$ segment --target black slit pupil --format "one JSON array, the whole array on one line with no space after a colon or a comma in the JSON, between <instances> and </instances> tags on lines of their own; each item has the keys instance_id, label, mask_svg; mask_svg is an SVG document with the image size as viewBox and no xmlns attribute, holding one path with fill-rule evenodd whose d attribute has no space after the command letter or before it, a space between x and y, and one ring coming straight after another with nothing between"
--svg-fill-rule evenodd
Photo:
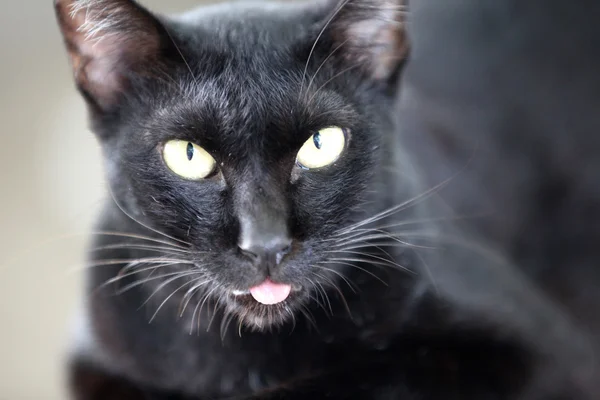
<instances>
[{"instance_id":1,"label":"black slit pupil","mask_svg":"<svg viewBox=\"0 0 600 400\"><path fill-rule=\"evenodd\" d=\"M193 157L194 153L194 148L192 144L193 143L188 143L187 146L186 150L187 154L187 159L191 161Z\"/></svg>"},{"instance_id":2,"label":"black slit pupil","mask_svg":"<svg viewBox=\"0 0 600 400\"><path fill-rule=\"evenodd\" d=\"M313 140L314 144L317 149L321 149L322 145L320 134L321 133L317 133L313 135Z\"/></svg>"}]
</instances>

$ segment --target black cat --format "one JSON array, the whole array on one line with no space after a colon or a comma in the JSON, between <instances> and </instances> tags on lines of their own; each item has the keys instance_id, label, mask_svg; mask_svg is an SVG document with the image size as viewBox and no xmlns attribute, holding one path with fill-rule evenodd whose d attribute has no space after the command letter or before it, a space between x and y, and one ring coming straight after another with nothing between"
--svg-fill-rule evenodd
<instances>
[{"instance_id":1,"label":"black cat","mask_svg":"<svg viewBox=\"0 0 600 400\"><path fill-rule=\"evenodd\" d=\"M407 5L398 0L349 0L304 4L238 3L206 7L176 18L158 17L130 0L55 0L56 10L78 87L88 104L92 127L103 148L111 196L100 219L90 257L84 318L70 362L72 393L76 399L308 399L594 399L595 342L571 320L555 297L534 279L499 233L518 235L492 219L448 212L480 209L503 181L483 183L471 172L489 148L485 136L462 141L438 128L440 109L419 108L419 77L431 69L444 70L440 63L418 70L428 27L419 27L419 15L428 15L425 5L415 5L415 40L407 29ZM430 126L420 126L418 116L431 111Z\"/></svg>"}]
</instances>

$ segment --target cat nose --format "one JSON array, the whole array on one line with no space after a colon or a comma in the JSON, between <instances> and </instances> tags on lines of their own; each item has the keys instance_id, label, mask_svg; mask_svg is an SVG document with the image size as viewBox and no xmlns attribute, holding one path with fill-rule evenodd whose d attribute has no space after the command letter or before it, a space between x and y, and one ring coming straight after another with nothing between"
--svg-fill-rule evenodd
<instances>
[{"instance_id":1,"label":"cat nose","mask_svg":"<svg viewBox=\"0 0 600 400\"><path fill-rule=\"evenodd\" d=\"M263 182L259 185L246 185L240 189L237 207L239 226L238 248L253 264L256 268L266 272L273 272L272 269L281 263L285 256L291 251L292 239L288 225L288 214L285 200L277 187L270 186Z\"/></svg>"},{"instance_id":2,"label":"cat nose","mask_svg":"<svg viewBox=\"0 0 600 400\"><path fill-rule=\"evenodd\" d=\"M241 252L243 254L252 261L255 266L262 267L270 267L279 265L284 258L292 250L292 241L289 237L285 236L284 237L266 238L257 237L250 240L246 240L238 245Z\"/></svg>"}]
</instances>

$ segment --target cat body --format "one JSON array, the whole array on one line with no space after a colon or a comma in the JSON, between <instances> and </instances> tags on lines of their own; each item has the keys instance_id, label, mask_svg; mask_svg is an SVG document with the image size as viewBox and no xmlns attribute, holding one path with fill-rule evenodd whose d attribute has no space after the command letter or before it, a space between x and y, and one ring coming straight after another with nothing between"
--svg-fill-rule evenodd
<instances>
[{"instance_id":1,"label":"cat body","mask_svg":"<svg viewBox=\"0 0 600 400\"><path fill-rule=\"evenodd\" d=\"M337 399L593 399L596 344L555 299L530 279L528 270L517 265L509 248L483 225L471 225L451 210L478 201L464 193L485 194L468 169L480 153L469 139L445 154L421 136L413 88L401 80L404 64L408 77L419 74L412 69L409 45L405 3L379 0L312 4L237 4L204 7L179 17L157 17L134 2L123 0L56 0L57 13L79 89L88 104L93 129L102 146L110 194L91 247L84 314L86 331L71 355L71 385L76 399L332 398ZM313 158L322 149L340 152L324 166L312 167ZM206 167L206 173L185 178L181 165L197 161ZM170 152L182 143L185 150L172 164Z\"/></svg>"}]
</instances>

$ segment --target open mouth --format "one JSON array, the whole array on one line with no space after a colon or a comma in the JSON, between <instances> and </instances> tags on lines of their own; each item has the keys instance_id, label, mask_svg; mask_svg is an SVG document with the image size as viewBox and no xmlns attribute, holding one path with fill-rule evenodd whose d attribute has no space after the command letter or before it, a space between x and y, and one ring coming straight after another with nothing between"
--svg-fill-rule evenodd
<instances>
[{"instance_id":1,"label":"open mouth","mask_svg":"<svg viewBox=\"0 0 600 400\"><path fill-rule=\"evenodd\" d=\"M247 290L233 290L232 294L237 297L244 296L251 296L256 301L264 305L275 305L284 302L289 297L291 293L299 291L301 286L274 282L267 278L264 282Z\"/></svg>"},{"instance_id":2,"label":"open mouth","mask_svg":"<svg viewBox=\"0 0 600 400\"><path fill-rule=\"evenodd\" d=\"M226 297L228 310L231 314L236 314L246 327L256 331L262 331L269 330L282 325L289 320L295 320L294 315L295 310L307 299L308 293L303 293L304 289L302 286L295 284L275 282L268 278L260 284L246 289L229 289L229 296Z\"/></svg>"}]
</instances>

